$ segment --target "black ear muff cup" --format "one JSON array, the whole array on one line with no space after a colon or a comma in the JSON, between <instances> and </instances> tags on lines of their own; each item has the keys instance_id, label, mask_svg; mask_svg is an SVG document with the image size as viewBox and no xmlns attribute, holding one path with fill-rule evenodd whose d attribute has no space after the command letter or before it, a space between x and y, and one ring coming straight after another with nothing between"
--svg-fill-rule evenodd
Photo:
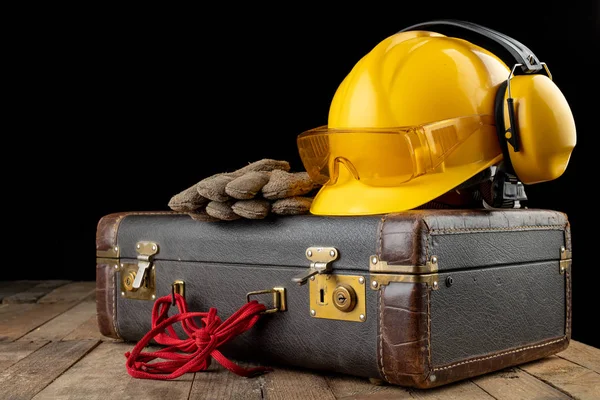
<instances>
[{"instance_id":1,"label":"black ear muff cup","mask_svg":"<svg viewBox=\"0 0 600 400\"><path fill-rule=\"evenodd\" d=\"M510 159L510 155L508 147L509 144L505 136L506 130L506 126L504 116L505 95L508 87L508 81L504 81L499 86L495 96L494 111L494 115L498 140L500 146L503 154L503 163L505 171L514 175L517 176L515 172Z\"/></svg>"}]
</instances>

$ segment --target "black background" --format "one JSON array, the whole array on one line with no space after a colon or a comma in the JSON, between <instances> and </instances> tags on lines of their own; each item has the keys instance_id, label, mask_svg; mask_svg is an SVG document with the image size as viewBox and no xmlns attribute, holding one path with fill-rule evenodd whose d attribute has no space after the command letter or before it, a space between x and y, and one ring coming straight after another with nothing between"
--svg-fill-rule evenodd
<instances>
[{"instance_id":1,"label":"black background","mask_svg":"<svg viewBox=\"0 0 600 400\"><path fill-rule=\"evenodd\" d=\"M328 7L288 1L272 7L264 3L217 3L192 9L140 8L74 8L29 10L9 38L14 55L4 59L14 70L9 80L17 89L10 105L15 108L16 125L4 132L11 137L4 148L6 217L13 221L5 252L18 255L13 267L3 269L3 278L95 280L95 234L97 221L105 214L122 211L165 210L171 196L212 174L232 170L265 157L290 161L293 171L302 169L295 143L297 134L325 123L334 91L357 61L383 39L405 27L428 19L451 18L471 21L505 33L527 45L547 65L572 108L578 131L578 142L565 175L554 181L527 187L529 207L554 209L568 213L573 236L573 338L600 348L598 324L598 272L596 246L595 170L598 102L597 90L600 16L597 1L539 2L524 5L492 2L460 3L447 1L439 4L429 2L349 3Z\"/></svg>"}]
</instances>

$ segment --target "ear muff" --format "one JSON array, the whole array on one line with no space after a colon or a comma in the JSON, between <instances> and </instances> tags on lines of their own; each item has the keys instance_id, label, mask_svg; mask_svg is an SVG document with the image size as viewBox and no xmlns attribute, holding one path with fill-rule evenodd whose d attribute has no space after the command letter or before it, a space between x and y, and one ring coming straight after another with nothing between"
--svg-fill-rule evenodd
<instances>
[{"instance_id":1,"label":"ear muff","mask_svg":"<svg viewBox=\"0 0 600 400\"><path fill-rule=\"evenodd\" d=\"M561 176L565 170L576 142L576 131L573 115L563 94L552 80L548 67L535 56L531 50L515 39L496 31L470 22L453 20L434 20L413 25L400 31L417 30L434 26L450 26L470 32L501 47L513 57L514 66L506 81L499 85L495 100L495 115L498 137L503 154L502 169L523 184L533 184L552 180ZM523 74L515 75L518 66Z\"/></svg>"},{"instance_id":2,"label":"ear muff","mask_svg":"<svg viewBox=\"0 0 600 400\"><path fill-rule=\"evenodd\" d=\"M495 101L495 115L498 138L503 152L506 171L517 176L522 183L529 184L544 182L556 179L564 173L569 162L571 154L576 143L576 131L574 119L570 108L563 94L549 77L541 74L513 76L499 86Z\"/></svg>"}]
</instances>

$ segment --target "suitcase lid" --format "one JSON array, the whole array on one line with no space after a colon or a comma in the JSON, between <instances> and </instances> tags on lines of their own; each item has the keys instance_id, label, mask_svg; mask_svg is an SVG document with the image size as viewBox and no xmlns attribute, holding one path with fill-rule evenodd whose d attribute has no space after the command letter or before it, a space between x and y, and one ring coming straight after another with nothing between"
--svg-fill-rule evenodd
<instances>
[{"instance_id":1,"label":"suitcase lid","mask_svg":"<svg viewBox=\"0 0 600 400\"><path fill-rule=\"evenodd\" d=\"M466 269L561 259L561 249L570 254L571 248L569 224L566 214L557 211L538 209L479 209L475 210L414 210L386 215L342 217L307 215L269 217L263 220L246 220L209 222L193 220L188 214L171 212L132 212L106 216L98 223L97 250L113 244L118 250L118 258L135 259L139 256L137 245L141 243L152 243L158 245L153 259L224 264L222 265L311 268L326 263L331 270L367 271L383 273L414 274L426 274L437 271Z\"/></svg>"}]
</instances>

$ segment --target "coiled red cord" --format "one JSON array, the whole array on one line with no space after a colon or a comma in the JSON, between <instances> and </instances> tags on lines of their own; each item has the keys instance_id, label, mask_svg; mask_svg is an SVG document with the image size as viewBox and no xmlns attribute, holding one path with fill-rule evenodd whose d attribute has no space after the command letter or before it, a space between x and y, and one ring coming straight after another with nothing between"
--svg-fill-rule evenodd
<instances>
[{"instance_id":1,"label":"coiled red cord","mask_svg":"<svg viewBox=\"0 0 600 400\"><path fill-rule=\"evenodd\" d=\"M134 347L130 352L124 353L127 359L126 366L128 374L135 378L162 380L174 379L186 373L207 370L213 358L223 366L235 374L246 377L253 377L273 370L267 367L244 368L230 361L218 350L220 346L249 329L257 322L266 307L255 300L245 303L242 307L223 322L217 315L217 310L212 308L207 312L189 312L184 298L176 293L173 298L180 313L168 317L168 312L172 302L172 296L165 296L156 300L152 312L152 328ZM141 351L153 340L166 347L154 352L145 352ZM184 331L188 337L184 339L179 338L172 325L180 321ZM200 319L202 327L198 326L194 320L196 317ZM162 359L167 361L151 362L157 359Z\"/></svg>"}]
</instances>

